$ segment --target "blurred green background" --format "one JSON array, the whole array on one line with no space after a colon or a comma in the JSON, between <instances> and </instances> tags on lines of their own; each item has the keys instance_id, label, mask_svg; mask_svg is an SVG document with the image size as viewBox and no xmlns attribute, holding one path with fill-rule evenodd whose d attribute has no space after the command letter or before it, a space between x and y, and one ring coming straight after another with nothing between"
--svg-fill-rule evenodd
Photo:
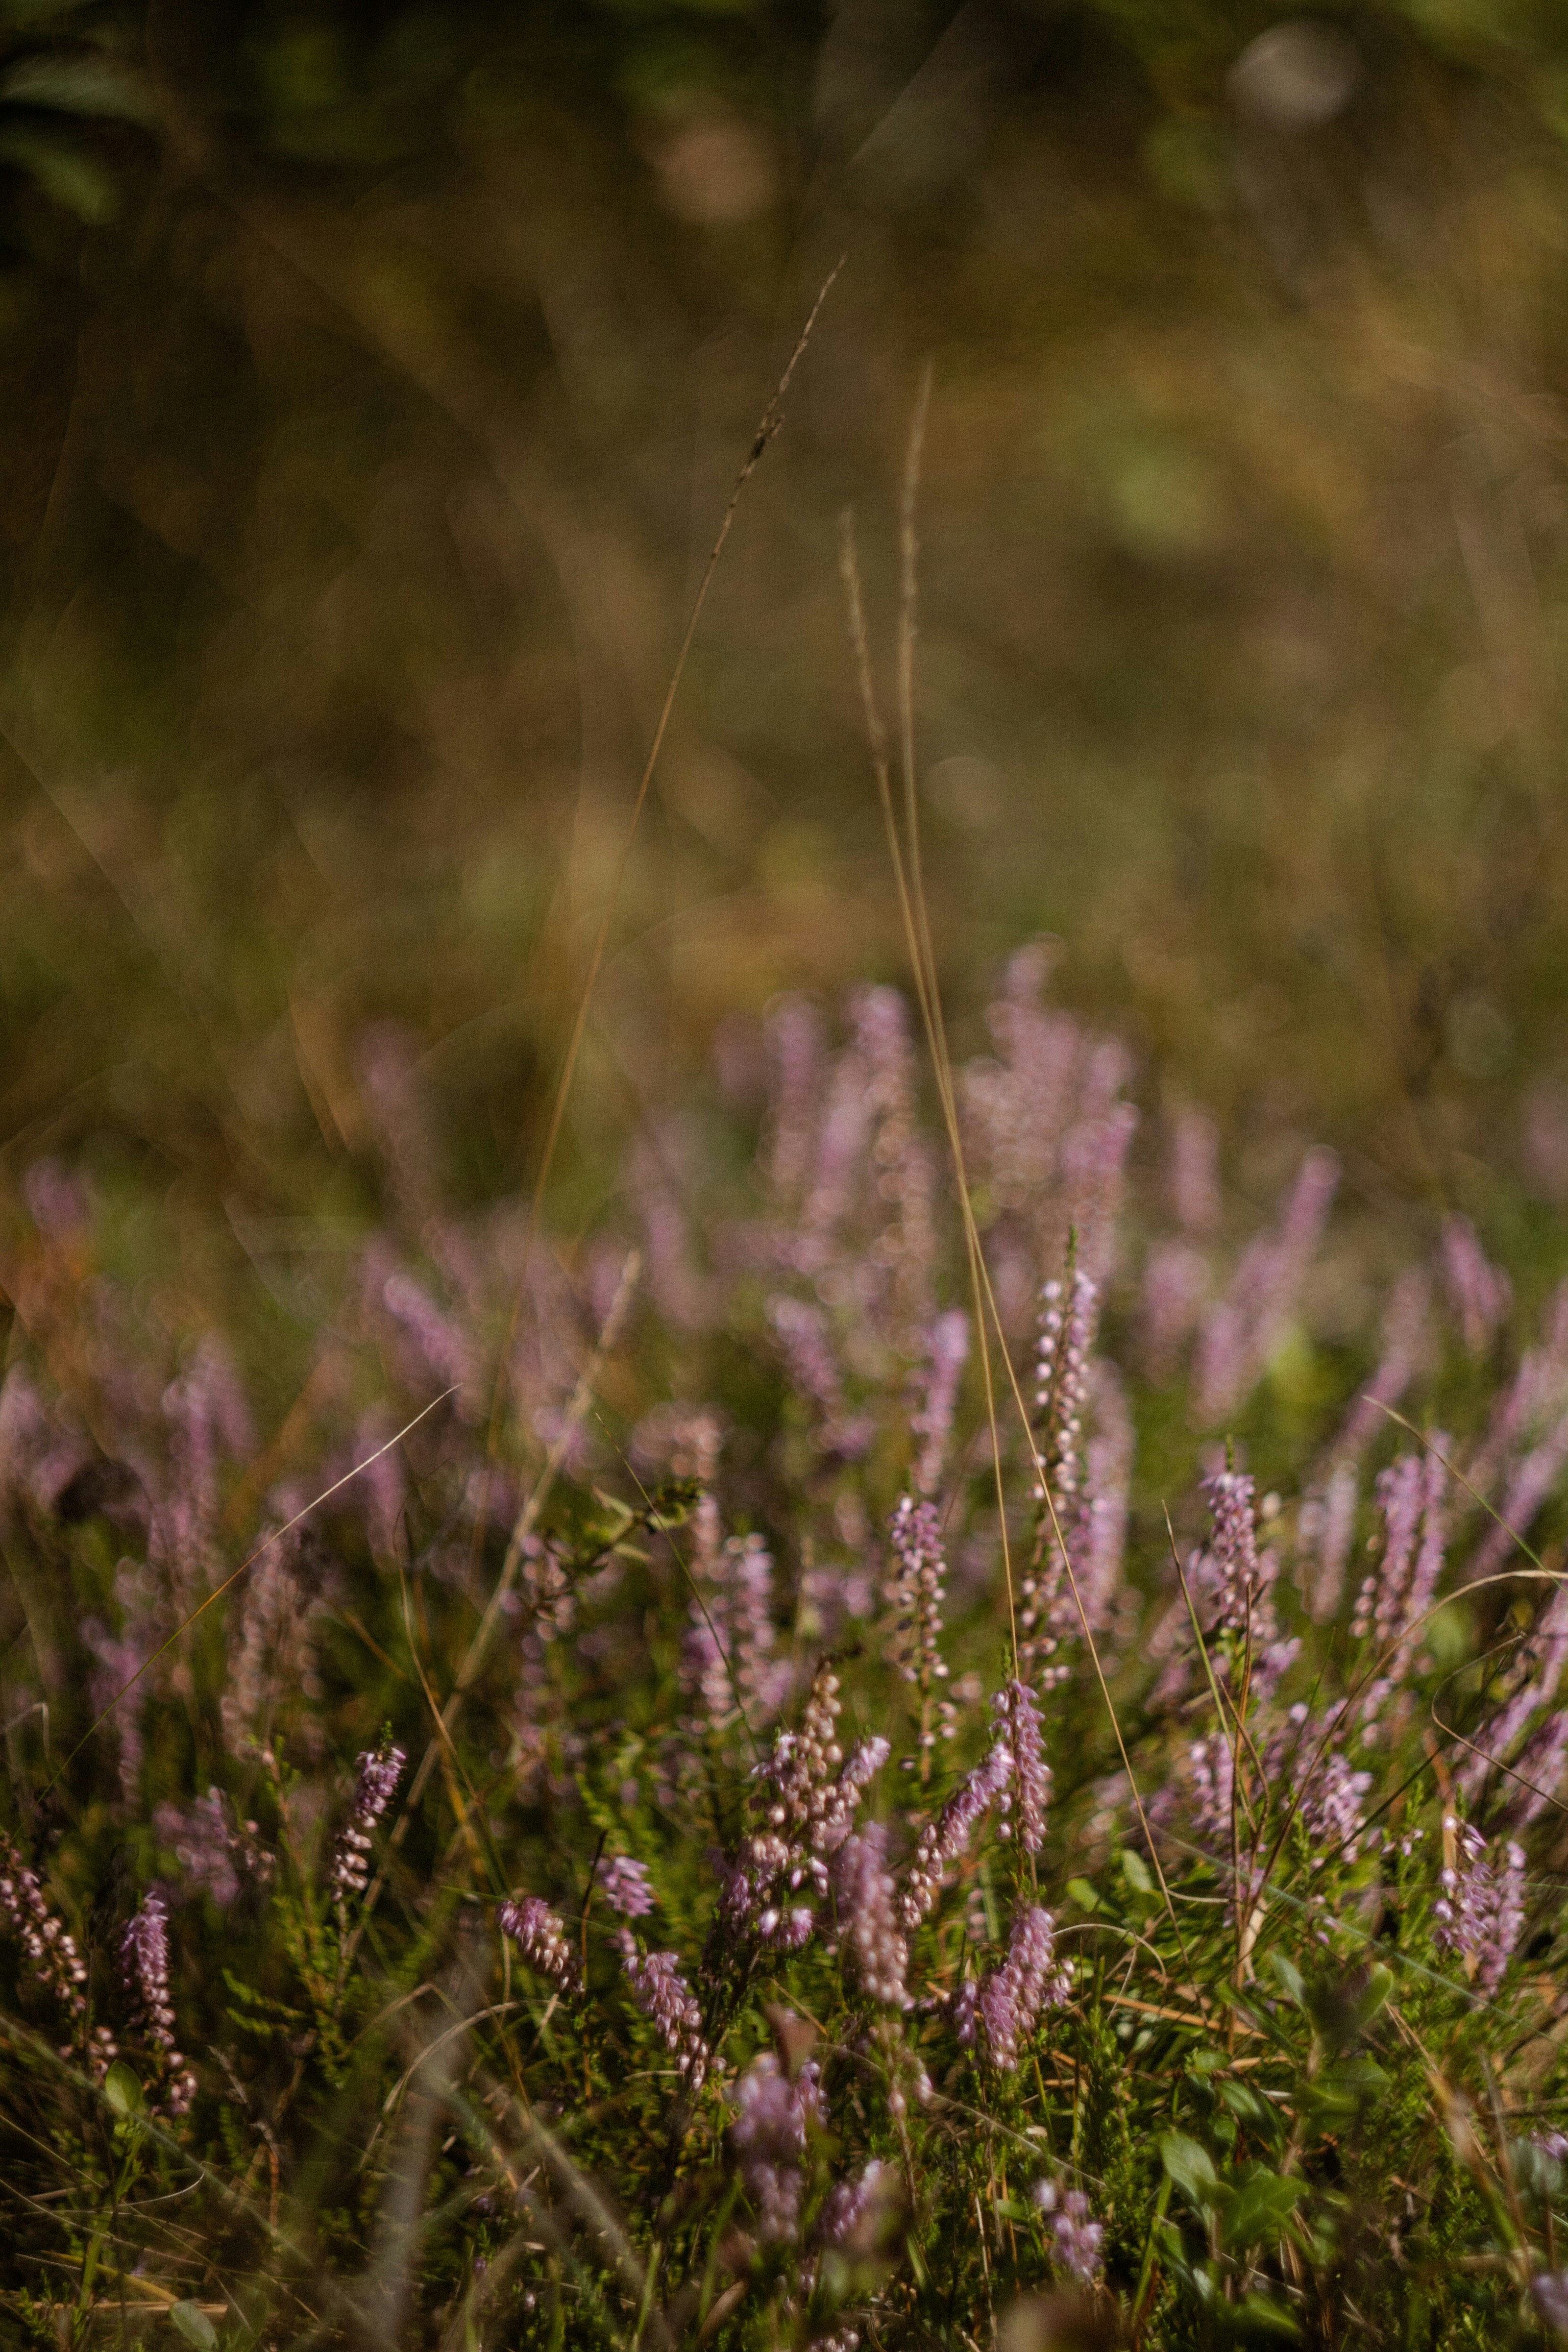
<instances>
[{"instance_id":1,"label":"blurred green background","mask_svg":"<svg viewBox=\"0 0 1568 2352\"><path fill-rule=\"evenodd\" d=\"M1460 1205L1491 1226L1568 1192L1562 670L1568 634L1568 16L1553 0L1397 0L1303 16L1217 0L847 0L421 6L155 0L149 10L8 1L0 13L0 558L5 578L0 826L0 1138L8 1188L44 1152L85 1159L195 1298L375 1210L363 1041L390 1019L416 1039L459 1198L524 1187L655 713L735 468L826 271L848 256L724 558L632 866L566 1139L562 1214L596 1212L643 1110L689 1095L774 991L899 975L902 962L837 578L837 516L853 504L882 649L894 624L898 483L921 364L933 367L921 512L921 757L934 922L961 1048L1002 954L1034 933L1060 938L1059 992L1130 1039L1150 1102L1200 1099L1222 1118L1237 1183L1317 1137L1345 1153L1348 1198L1397 1225Z\"/></svg>"}]
</instances>

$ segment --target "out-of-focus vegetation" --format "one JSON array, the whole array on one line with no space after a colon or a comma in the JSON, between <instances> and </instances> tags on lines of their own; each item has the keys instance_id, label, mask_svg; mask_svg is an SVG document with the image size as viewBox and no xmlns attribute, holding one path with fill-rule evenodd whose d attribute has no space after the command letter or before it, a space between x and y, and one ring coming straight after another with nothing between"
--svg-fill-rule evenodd
<instances>
[{"instance_id":1,"label":"out-of-focus vegetation","mask_svg":"<svg viewBox=\"0 0 1568 2352\"><path fill-rule=\"evenodd\" d=\"M1564 952L1559 688L1568 569L1563 289L1568 258L1568 24L1553 7L1419 0L1296 18L1213 0L947 5L228 6L35 10L12 0L0 68L5 668L0 1115L13 1175L46 1150L86 1150L112 1198L154 1203L190 1286L272 1278L302 1219L362 1221L374 1192L356 1058L368 1024L392 1016L419 1037L463 1189L480 1197L524 1181L655 711L733 468L826 268L847 254L776 445L747 492L633 864L568 1139L561 1216L589 1215L606 1136L700 1066L717 1025L790 983L826 988L900 966L836 571L837 515L855 502L879 615L889 616L897 480L921 363L934 366L924 478L920 718L934 919L958 1024L1006 946L1042 930L1063 939L1060 992L1121 1026L1164 1090L1222 1113L1243 1191L1260 1193L1304 1135L1345 1150L1352 1196L1424 1225L1440 1202L1507 1224L1552 1186Z\"/></svg>"}]
</instances>

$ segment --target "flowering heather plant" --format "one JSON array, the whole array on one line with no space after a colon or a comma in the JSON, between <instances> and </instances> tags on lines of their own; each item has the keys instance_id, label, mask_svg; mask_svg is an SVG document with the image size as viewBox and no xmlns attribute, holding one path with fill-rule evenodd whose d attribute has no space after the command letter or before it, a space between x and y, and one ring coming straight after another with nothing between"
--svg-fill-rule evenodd
<instances>
[{"instance_id":1,"label":"flowering heather plant","mask_svg":"<svg viewBox=\"0 0 1568 2352\"><path fill-rule=\"evenodd\" d=\"M90 1193L60 1170L34 1185L33 1251L69 1331L36 1320L0 1386L1 1681L9 1767L0 1834L0 2339L78 2347L173 2326L204 2346L610 2347L890 2352L1054 2340L1180 2347L1273 2343L1528 2347L1565 2327L1563 2034L1568 1302L1549 1299L1538 1331L1469 1225L1444 1225L1356 1336L1314 1288L1337 1169L1310 1152L1259 1233L1231 1232L1215 1130L1188 1108L1141 1173L1127 1055L1045 1001L1046 959L1026 952L1005 972L984 1057L954 1075L983 1283L970 1283L963 1222L896 992L863 992L844 1024L788 1000L767 1014L751 1192L688 1193L676 1127L637 1139L617 1223L557 1252L514 1203L466 1218L443 1204L433 1129L392 1037L372 1041L369 1101L387 1130L389 1216L326 1317L312 1406L268 1433L216 1334L168 1361L95 1257Z\"/></svg>"}]
</instances>

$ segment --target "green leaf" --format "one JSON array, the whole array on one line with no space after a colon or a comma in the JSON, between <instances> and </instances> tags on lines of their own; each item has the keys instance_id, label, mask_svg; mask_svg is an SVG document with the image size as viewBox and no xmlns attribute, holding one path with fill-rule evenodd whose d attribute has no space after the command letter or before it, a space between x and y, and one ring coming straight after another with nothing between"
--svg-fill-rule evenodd
<instances>
[{"instance_id":1,"label":"green leaf","mask_svg":"<svg viewBox=\"0 0 1568 2352\"><path fill-rule=\"evenodd\" d=\"M1394 1972L1385 1964L1374 1963L1369 1970L1366 1985L1357 2002L1357 2018L1360 2028L1364 2031L1379 2014L1392 1994L1395 1981Z\"/></svg>"},{"instance_id":2,"label":"green leaf","mask_svg":"<svg viewBox=\"0 0 1568 2352\"><path fill-rule=\"evenodd\" d=\"M1266 2240L1275 2240L1301 2196L1301 2183L1268 2172L1253 2176L1238 2188L1225 2217L1224 2234L1226 2244L1242 2250Z\"/></svg>"},{"instance_id":3,"label":"green leaf","mask_svg":"<svg viewBox=\"0 0 1568 2352\"><path fill-rule=\"evenodd\" d=\"M1298 2322L1288 2309L1262 2294L1254 2294L1247 2296L1227 2313L1227 2332L1244 2343L1251 2341L1278 2342L1297 2340L1300 2334Z\"/></svg>"},{"instance_id":4,"label":"green leaf","mask_svg":"<svg viewBox=\"0 0 1568 2352\"><path fill-rule=\"evenodd\" d=\"M1096 1890L1089 1881L1080 1877L1070 1879L1067 1885L1067 1892L1079 1908L1092 1914L1100 1908L1100 1899Z\"/></svg>"},{"instance_id":5,"label":"green leaf","mask_svg":"<svg viewBox=\"0 0 1568 2352\"><path fill-rule=\"evenodd\" d=\"M1148 1895L1153 1893L1153 1883L1147 1865L1136 1851L1125 1850L1121 1856L1121 1864L1123 1875L1129 1886L1141 1895Z\"/></svg>"},{"instance_id":6,"label":"green leaf","mask_svg":"<svg viewBox=\"0 0 1568 2352\"><path fill-rule=\"evenodd\" d=\"M119 209L119 191L113 177L90 155L47 131L14 126L0 130L0 166L10 165L26 173L49 199L89 226L100 226L115 218Z\"/></svg>"},{"instance_id":7,"label":"green leaf","mask_svg":"<svg viewBox=\"0 0 1568 2352\"><path fill-rule=\"evenodd\" d=\"M1268 1953L1269 1964L1277 1979L1288 1996L1297 2006L1305 2008L1306 2002L1306 1985L1302 1974L1284 1954L1276 1949Z\"/></svg>"},{"instance_id":8,"label":"green leaf","mask_svg":"<svg viewBox=\"0 0 1568 2352\"><path fill-rule=\"evenodd\" d=\"M116 2060L110 2066L105 2078L104 2092L106 2102L117 2116L123 2119L138 2114L144 2105L142 2086L131 2067L123 2060Z\"/></svg>"},{"instance_id":9,"label":"green leaf","mask_svg":"<svg viewBox=\"0 0 1568 2352\"><path fill-rule=\"evenodd\" d=\"M1163 2165L1173 2182L1200 2209L1216 2204L1220 2199L1220 2186L1212 2159L1199 2143L1181 2133L1169 2133L1162 2137L1159 2144Z\"/></svg>"},{"instance_id":10,"label":"green leaf","mask_svg":"<svg viewBox=\"0 0 1568 2352\"><path fill-rule=\"evenodd\" d=\"M20 59L0 77L0 101L91 118L125 121L149 125L158 121L157 102L148 84L131 69L110 58L80 54L43 53Z\"/></svg>"},{"instance_id":11,"label":"green leaf","mask_svg":"<svg viewBox=\"0 0 1568 2352\"><path fill-rule=\"evenodd\" d=\"M1268 2126L1274 2119L1272 2108L1249 2086L1232 2079L1217 2084L1218 2096L1227 2110L1240 2120L1257 2127Z\"/></svg>"},{"instance_id":12,"label":"green leaf","mask_svg":"<svg viewBox=\"0 0 1568 2352\"><path fill-rule=\"evenodd\" d=\"M198 2352L216 2352L218 2338L210 2318L195 2301L185 2300L170 2306L169 2318L180 2336Z\"/></svg>"}]
</instances>

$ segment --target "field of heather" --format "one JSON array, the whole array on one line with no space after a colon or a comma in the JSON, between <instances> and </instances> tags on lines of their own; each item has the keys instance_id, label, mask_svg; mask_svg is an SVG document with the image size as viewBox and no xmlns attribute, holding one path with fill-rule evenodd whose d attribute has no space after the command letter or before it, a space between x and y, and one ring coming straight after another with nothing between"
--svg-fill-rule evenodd
<instances>
[{"instance_id":1,"label":"field of heather","mask_svg":"<svg viewBox=\"0 0 1568 2352\"><path fill-rule=\"evenodd\" d=\"M1542 2352L1568 2336L1568 880L1560 673L1568 635L1568 30L1542 0L1375 0L1290 18L1247 0L553 0L553 5L11 0L0 26L0 2344L47 2352Z\"/></svg>"}]
</instances>

